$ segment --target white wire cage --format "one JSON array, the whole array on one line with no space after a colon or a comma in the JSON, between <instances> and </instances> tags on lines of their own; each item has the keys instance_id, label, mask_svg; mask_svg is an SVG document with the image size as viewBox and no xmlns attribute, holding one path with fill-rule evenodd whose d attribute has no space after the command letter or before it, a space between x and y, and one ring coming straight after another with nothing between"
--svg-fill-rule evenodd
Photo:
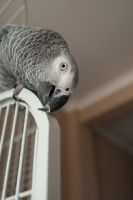
<instances>
[{"instance_id":1,"label":"white wire cage","mask_svg":"<svg viewBox=\"0 0 133 200\"><path fill-rule=\"evenodd\" d=\"M26 103L20 102L15 102L12 97L13 93L13 90L4 92L0 94L0 199L3 200L60 200L60 153L60 129L57 121L53 115L48 115L44 112L37 110L42 107L42 105L38 98L29 90L24 89L20 92L19 97ZM0 0L0 20L3 20L0 24L5 25L3 24L15 23L17 19L19 25L27 25L28 17L27 0ZM24 111L20 111L23 105ZM14 5L19 4L16 6Z\"/></svg>"},{"instance_id":2,"label":"white wire cage","mask_svg":"<svg viewBox=\"0 0 133 200\"><path fill-rule=\"evenodd\" d=\"M1 191L1 200L17 200L21 199L30 200L61 200L60 193L60 133L59 126L57 121L53 115L48 115L44 112L37 109L43 106L42 105L38 98L31 92L24 88L18 96L26 103L15 102L12 98L12 90L5 92L0 95L1 124L0 125L1 132L0 149L0 168L2 176L0 177L2 186ZM32 152L30 158L24 158L27 151L27 145L31 144L25 141L31 136L33 136L32 141ZM24 161L31 159L29 166L24 166ZM23 167L29 168L29 174L23 171ZM26 182L23 176L27 177L29 184L25 188ZM20 146L13 152L14 145ZM11 177L14 172L15 176L15 182ZM14 153L16 154L18 150L18 158L14 157ZM19 111L23 105L24 111ZM16 168L11 165L15 162ZM30 124L28 120L33 121ZM11 180L12 179L12 183L8 184Z\"/></svg>"}]
</instances>

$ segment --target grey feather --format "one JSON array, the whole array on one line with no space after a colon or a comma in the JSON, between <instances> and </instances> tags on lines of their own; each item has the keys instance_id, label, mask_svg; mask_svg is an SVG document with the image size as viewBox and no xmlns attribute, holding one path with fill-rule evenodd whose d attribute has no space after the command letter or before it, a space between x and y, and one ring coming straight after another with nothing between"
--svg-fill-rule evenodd
<instances>
[{"instance_id":1,"label":"grey feather","mask_svg":"<svg viewBox=\"0 0 133 200\"><path fill-rule=\"evenodd\" d=\"M65 57L71 65L74 75L73 76L73 80L71 84L72 91L70 93L76 88L78 80L78 69L75 61L69 50L68 46L66 42L60 34L49 29L26 27L12 25L7 25L0 28L0 88L6 90L12 88L15 84L15 83L24 85L24 87L28 88L34 91L37 91L37 85L39 81L46 82L50 83L56 86L56 80L51 77L49 64L56 58L60 56Z\"/></svg>"}]
</instances>

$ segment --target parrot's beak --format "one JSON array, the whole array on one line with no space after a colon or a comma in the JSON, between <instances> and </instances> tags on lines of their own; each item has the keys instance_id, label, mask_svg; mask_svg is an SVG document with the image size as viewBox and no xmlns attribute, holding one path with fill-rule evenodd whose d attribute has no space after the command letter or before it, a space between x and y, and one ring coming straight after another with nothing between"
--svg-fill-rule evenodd
<instances>
[{"instance_id":1,"label":"parrot's beak","mask_svg":"<svg viewBox=\"0 0 133 200\"><path fill-rule=\"evenodd\" d=\"M37 91L39 98L41 101L44 107L43 108L39 108L39 110L41 110L47 112L47 113L55 111L59 109L63 106L65 105L65 104L68 100L70 96L68 95L63 95L61 94L61 90L57 88L53 85L48 82L42 82L40 81L38 85Z\"/></svg>"}]
</instances>

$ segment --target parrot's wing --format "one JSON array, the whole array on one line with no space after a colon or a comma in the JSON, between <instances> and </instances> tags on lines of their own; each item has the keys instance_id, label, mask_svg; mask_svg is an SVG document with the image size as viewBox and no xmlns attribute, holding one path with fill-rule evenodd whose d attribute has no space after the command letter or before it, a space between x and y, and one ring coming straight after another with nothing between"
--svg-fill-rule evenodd
<instances>
[{"instance_id":1,"label":"parrot's wing","mask_svg":"<svg viewBox=\"0 0 133 200\"><path fill-rule=\"evenodd\" d=\"M0 93L3 89L3 91L8 90L13 88L16 82L16 78L14 77L10 74L9 73L3 66L2 62L1 61L0 59Z\"/></svg>"},{"instance_id":2,"label":"parrot's wing","mask_svg":"<svg viewBox=\"0 0 133 200\"><path fill-rule=\"evenodd\" d=\"M10 72L9 74L9 70L4 67L4 62L2 60L2 50L3 48L0 44L0 93L3 90L11 89L14 85L16 82L16 78L12 75L11 74ZM9 31L8 31L7 27L0 27L0 43L3 39L3 37L7 35Z\"/></svg>"},{"instance_id":3,"label":"parrot's wing","mask_svg":"<svg viewBox=\"0 0 133 200\"><path fill-rule=\"evenodd\" d=\"M2 27L0 29L0 43L2 41L2 37L8 33L8 30L6 28Z\"/></svg>"}]
</instances>

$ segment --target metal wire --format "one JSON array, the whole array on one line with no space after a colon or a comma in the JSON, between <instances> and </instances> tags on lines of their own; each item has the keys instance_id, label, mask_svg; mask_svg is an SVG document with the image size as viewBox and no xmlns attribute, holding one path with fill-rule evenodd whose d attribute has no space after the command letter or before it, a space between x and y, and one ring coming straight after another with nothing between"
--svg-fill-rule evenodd
<instances>
[{"instance_id":1,"label":"metal wire","mask_svg":"<svg viewBox=\"0 0 133 200\"><path fill-rule=\"evenodd\" d=\"M0 160L1 158L2 151L4 139L5 137L5 133L7 125L8 115L9 115L10 103L8 103L6 110L6 112L3 126L1 138L0 143Z\"/></svg>"},{"instance_id":2,"label":"metal wire","mask_svg":"<svg viewBox=\"0 0 133 200\"><path fill-rule=\"evenodd\" d=\"M22 24L26 26L28 23L28 11L27 0L23 0L24 8L23 22L24 23Z\"/></svg>"},{"instance_id":3,"label":"metal wire","mask_svg":"<svg viewBox=\"0 0 133 200\"><path fill-rule=\"evenodd\" d=\"M23 4L19 9L10 19L7 23L8 24L12 23L24 10L24 9L25 8Z\"/></svg>"},{"instance_id":4,"label":"metal wire","mask_svg":"<svg viewBox=\"0 0 133 200\"><path fill-rule=\"evenodd\" d=\"M2 8L0 11L0 18L4 13L10 6L13 2L15 0L9 0Z\"/></svg>"},{"instance_id":5,"label":"metal wire","mask_svg":"<svg viewBox=\"0 0 133 200\"><path fill-rule=\"evenodd\" d=\"M34 149L34 153L33 166L33 170L32 174L33 172L32 185L33 191L32 196L34 196L34 190L35 182L36 170L36 166L37 152L37 147L38 137L39 131L38 127L36 128L35 139Z\"/></svg>"},{"instance_id":6,"label":"metal wire","mask_svg":"<svg viewBox=\"0 0 133 200\"><path fill-rule=\"evenodd\" d=\"M29 196L32 194L32 190L28 190L28 191L23 192L19 194L19 198L21 198ZM10 197L9 197L4 200L14 200L15 199L15 195Z\"/></svg>"},{"instance_id":7,"label":"metal wire","mask_svg":"<svg viewBox=\"0 0 133 200\"><path fill-rule=\"evenodd\" d=\"M28 19L28 11L27 0L23 0L23 4L15 13L10 19L7 23L8 24L13 23L18 16L22 13L23 13L23 23L21 24L26 25L27 25ZM14 1L15 0L10 0L1 8L0 13L0 17L3 15L12 4Z\"/></svg>"},{"instance_id":8,"label":"metal wire","mask_svg":"<svg viewBox=\"0 0 133 200\"><path fill-rule=\"evenodd\" d=\"M25 115L24 126L22 140L21 149L20 156L19 165L17 179L16 189L15 196L15 200L18 200L19 196L20 185L22 170L23 159L24 155L24 151L26 138L27 128L28 119L29 109L27 105L26 109L26 113Z\"/></svg>"},{"instance_id":9,"label":"metal wire","mask_svg":"<svg viewBox=\"0 0 133 200\"><path fill-rule=\"evenodd\" d=\"M16 105L14 117L12 130L10 144L8 154L6 169L5 174L3 189L2 196L1 200L5 200L7 185L8 178L10 165L12 152L13 147L13 143L15 132L16 124L17 120L18 110L19 103L17 101Z\"/></svg>"},{"instance_id":10,"label":"metal wire","mask_svg":"<svg viewBox=\"0 0 133 200\"><path fill-rule=\"evenodd\" d=\"M0 118L1 116L2 108L0 106Z\"/></svg>"}]
</instances>

